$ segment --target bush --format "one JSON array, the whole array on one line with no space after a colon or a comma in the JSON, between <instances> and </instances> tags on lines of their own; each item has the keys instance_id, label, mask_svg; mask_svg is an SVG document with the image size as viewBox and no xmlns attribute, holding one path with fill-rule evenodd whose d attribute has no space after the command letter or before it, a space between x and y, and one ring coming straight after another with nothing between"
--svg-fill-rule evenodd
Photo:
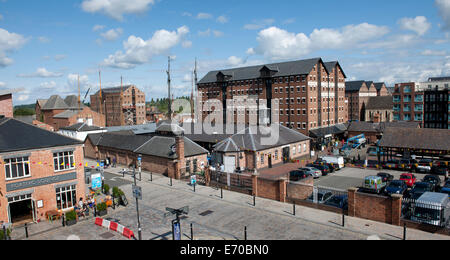
<instances>
[{"instance_id":1,"label":"bush","mask_svg":"<svg viewBox=\"0 0 450 260\"><path fill-rule=\"evenodd\" d=\"M5 235L3 230L4 229L0 228L0 240L4 240L5 239ZM7 228L9 229L6 229L6 233L9 238L11 234L11 229Z\"/></svg>"},{"instance_id":2,"label":"bush","mask_svg":"<svg viewBox=\"0 0 450 260\"><path fill-rule=\"evenodd\" d=\"M109 195L110 189L110 188L108 184L104 184L103 189L103 193L107 195L108 193Z\"/></svg>"},{"instance_id":3,"label":"bush","mask_svg":"<svg viewBox=\"0 0 450 260\"><path fill-rule=\"evenodd\" d=\"M77 218L77 213L74 211L69 211L71 212L67 212L65 215L65 217L66 221L70 221L78 219Z\"/></svg>"},{"instance_id":4,"label":"bush","mask_svg":"<svg viewBox=\"0 0 450 260\"><path fill-rule=\"evenodd\" d=\"M123 194L124 196L124 192L120 189L117 187L113 187L113 196L116 198L120 198Z\"/></svg>"},{"instance_id":5,"label":"bush","mask_svg":"<svg viewBox=\"0 0 450 260\"><path fill-rule=\"evenodd\" d=\"M107 204L104 202L97 205L97 211L99 212L108 210L107 209Z\"/></svg>"}]
</instances>

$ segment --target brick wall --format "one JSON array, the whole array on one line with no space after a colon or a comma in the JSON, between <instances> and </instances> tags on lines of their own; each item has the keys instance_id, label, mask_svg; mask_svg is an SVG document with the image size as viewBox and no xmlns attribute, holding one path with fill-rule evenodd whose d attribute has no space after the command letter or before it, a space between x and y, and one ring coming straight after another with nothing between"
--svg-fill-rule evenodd
<instances>
[{"instance_id":1,"label":"brick wall","mask_svg":"<svg viewBox=\"0 0 450 260\"><path fill-rule=\"evenodd\" d=\"M13 107L12 98L12 94L7 94L9 95L4 95L0 96L0 115L5 115L3 116L8 117L12 118L13 116Z\"/></svg>"},{"instance_id":2,"label":"brick wall","mask_svg":"<svg viewBox=\"0 0 450 260\"><path fill-rule=\"evenodd\" d=\"M356 217L395 225L400 225L402 196L386 197L375 195L363 193L359 193L356 188L351 188L348 192L349 206L348 215L352 217Z\"/></svg>"},{"instance_id":3,"label":"brick wall","mask_svg":"<svg viewBox=\"0 0 450 260\"><path fill-rule=\"evenodd\" d=\"M296 183L288 183L287 186L287 197L290 199L301 200L305 200L309 197L310 197L313 192L314 188L314 178L311 177Z\"/></svg>"},{"instance_id":4,"label":"brick wall","mask_svg":"<svg viewBox=\"0 0 450 260\"><path fill-rule=\"evenodd\" d=\"M57 184L62 184L77 181L76 190L77 188L77 200L81 197L85 198L85 185L83 159L84 159L82 146L77 146L74 153L75 165L75 169L55 173L54 169L53 156L52 150L61 148L60 147L51 149L27 152L22 151L26 153L31 153L30 160L30 169L31 177L18 180L8 181L5 180L5 167L3 163L5 161L0 157L0 180L0 191L4 195L0 197L0 221L8 222L8 202L5 196L9 193L6 192L6 183L11 183L43 178L56 175L65 174L73 172L77 172L77 179L66 182L58 183ZM32 199L36 201L43 200L43 208L36 209L37 219L45 220L45 213L48 211L57 209L56 202L56 190L54 186L56 184L51 184L27 189L24 190L35 189L32 195ZM20 190L14 192L20 192Z\"/></svg>"}]
</instances>

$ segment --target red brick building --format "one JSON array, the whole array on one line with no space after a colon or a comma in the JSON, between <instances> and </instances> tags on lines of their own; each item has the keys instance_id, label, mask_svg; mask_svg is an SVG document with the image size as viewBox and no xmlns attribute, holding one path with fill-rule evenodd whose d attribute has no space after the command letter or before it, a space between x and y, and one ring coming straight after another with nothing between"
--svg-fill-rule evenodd
<instances>
[{"instance_id":1,"label":"red brick building","mask_svg":"<svg viewBox=\"0 0 450 260\"><path fill-rule=\"evenodd\" d=\"M366 121L365 114L365 109L368 103L370 97L374 97L378 96L378 93L373 82L359 81L353 81L349 82L346 82L345 94L348 101L348 117L350 121Z\"/></svg>"},{"instance_id":2,"label":"red brick building","mask_svg":"<svg viewBox=\"0 0 450 260\"><path fill-rule=\"evenodd\" d=\"M13 110L12 93L9 91L0 91L0 115L11 118L13 117Z\"/></svg>"},{"instance_id":3,"label":"red brick building","mask_svg":"<svg viewBox=\"0 0 450 260\"><path fill-rule=\"evenodd\" d=\"M278 115L280 124L298 131L308 136L311 130L323 128L330 128L338 124L342 124L348 122L347 105L345 98L345 74L340 65L337 61L324 63L321 58L311 59L224 70L209 72L198 84L199 100L204 108L202 116L203 119L222 114L224 124L232 123L227 117L234 118L234 124L238 121L238 117L244 118L243 122L237 123L249 123L251 118L256 119L253 123L257 122L262 124L269 123L274 120L272 113ZM223 103L217 107L207 109L207 100L218 100ZM233 101L242 103L234 107L234 112L227 112ZM272 107L272 100L278 101L280 109L276 110Z\"/></svg>"},{"instance_id":4,"label":"red brick building","mask_svg":"<svg viewBox=\"0 0 450 260\"><path fill-rule=\"evenodd\" d=\"M64 211L71 210L80 198L84 198L86 194L83 160L83 143L13 119L3 118L0 122L0 139L4 141L0 145L0 221L13 224L35 222L46 219L46 212L57 210Z\"/></svg>"},{"instance_id":5,"label":"red brick building","mask_svg":"<svg viewBox=\"0 0 450 260\"><path fill-rule=\"evenodd\" d=\"M137 88L136 86L130 85L128 86L102 89L102 92L99 91L90 97L92 110L98 113L105 115L106 119L106 126L140 125L146 123L146 108L145 93Z\"/></svg>"}]
</instances>

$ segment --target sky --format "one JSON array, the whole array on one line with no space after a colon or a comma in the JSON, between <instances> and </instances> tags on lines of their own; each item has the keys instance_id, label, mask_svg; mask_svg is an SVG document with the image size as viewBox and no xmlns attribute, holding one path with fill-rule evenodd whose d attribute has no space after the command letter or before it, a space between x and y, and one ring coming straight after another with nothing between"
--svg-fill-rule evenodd
<instances>
[{"instance_id":1,"label":"sky","mask_svg":"<svg viewBox=\"0 0 450 260\"><path fill-rule=\"evenodd\" d=\"M399 82L426 81L428 77L450 75L450 0L380 0L376 1L358 0L317 0L313 1L291 0L266 1L262 0L230 0L226 1L206 0L97 0L0 0L0 89L15 89L14 105L35 103L37 99L45 99L57 93L63 97L73 94L78 95L78 77L80 81L82 100L89 88L91 94L99 90L99 70L101 74L102 87L120 86L122 76L124 84L132 84L145 91L147 99L167 97L167 75L168 57L171 57L171 71L174 96L190 95L192 69L197 58L199 79L211 70L320 57L325 61L339 61L349 80L383 81L389 86Z\"/></svg>"}]
</instances>

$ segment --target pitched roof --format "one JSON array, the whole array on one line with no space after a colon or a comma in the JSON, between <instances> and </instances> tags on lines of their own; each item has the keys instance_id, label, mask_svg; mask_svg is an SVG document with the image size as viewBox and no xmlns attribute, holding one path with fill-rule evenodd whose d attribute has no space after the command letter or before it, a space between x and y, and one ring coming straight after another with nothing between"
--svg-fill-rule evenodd
<instances>
[{"instance_id":1,"label":"pitched roof","mask_svg":"<svg viewBox=\"0 0 450 260\"><path fill-rule=\"evenodd\" d=\"M69 107L61 97L57 95L54 95L50 97L45 104L41 109L42 110L46 110L63 109L69 109Z\"/></svg>"},{"instance_id":2,"label":"pitched roof","mask_svg":"<svg viewBox=\"0 0 450 260\"><path fill-rule=\"evenodd\" d=\"M11 118L0 119L0 152L9 152L26 150L47 148L83 144L80 141L55 133L40 128Z\"/></svg>"},{"instance_id":3,"label":"pitched roof","mask_svg":"<svg viewBox=\"0 0 450 260\"><path fill-rule=\"evenodd\" d=\"M76 115L81 112L77 110L65 110L65 111L55 115L54 118L63 118L61 119L71 118L71 117Z\"/></svg>"},{"instance_id":4,"label":"pitched roof","mask_svg":"<svg viewBox=\"0 0 450 260\"><path fill-rule=\"evenodd\" d=\"M37 102L38 105L42 108L44 106L48 99L38 99Z\"/></svg>"},{"instance_id":5,"label":"pitched roof","mask_svg":"<svg viewBox=\"0 0 450 260\"><path fill-rule=\"evenodd\" d=\"M347 81L345 82L346 88L346 92L356 92L360 90L362 86L365 82L366 81Z\"/></svg>"},{"instance_id":6,"label":"pitched roof","mask_svg":"<svg viewBox=\"0 0 450 260\"><path fill-rule=\"evenodd\" d=\"M346 129L347 131L347 126L344 124L338 124L333 126L310 130L310 134L314 137L318 138L322 138L326 136L331 134L333 135L345 133Z\"/></svg>"},{"instance_id":7,"label":"pitched roof","mask_svg":"<svg viewBox=\"0 0 450 260\"><path fill-rule=\"evenodd\" d=\"M375 97L369 97L368 104L367 102L366 109L369 110L374 110L378 109L379 110L392 110L394 105L393 102L393 97L391 96L379 96Z\"/></svg>"},{"instance_id":8,"label":"pitched roof","mask_svg":"<svg viewBox=\"0 0 450 260\"><path fill-rule=\"evenodd\" d=\"M121 91L125 91L129 88L134 86L132 85L128 85L124 86L121 86L117 87L107 88L102 89L102 95L105 94L116 93L120 93ZM101 92L99 91L98 91L94 94L97 95Z\"/></svg>"},{"instance_id":9,"label":"pitched roof","mask_svg":"<svg viewBox=\"0 0 450 260\"><path fill-rule=\"evenodd\" d=\"M66 127L59 128L62 130L65 130L81 132L93 131L102 130L102 128L95 126L90 126L85 122L83 123L77 123L73 125Z\"/></svg>"},{"instance_id":10,"label":"pitched roof","mask_svg":"<svg viewBox=\"0 0 450 260\"><path fill-rule=\"evenodd\" d=\"M260 70L266 67L274 71L275 72L274 77L278 77L296 75L300 75L309 74L313 68L318 62L322 62L322 58L315 58L311 59L302 60L286 62L270 64L254 66L238 68L211 71L204 77L198 82L201 84L217 82L217 75L220 73L230 77L229 80L233 81L238 80L245 80L259 78L261 74Z\"/></svg>"},{"instance_id":11,"label":"pitched roof","mask_svg":"<svg viewBox=\"0 0 450 260\"><path fill-rule=\"evenodd\" d=\"M78 97L75 95L69 95L71 96L67 96L64 100L66 104L67 104L70 109L77 109L79 108ZM80 102L80 107L81 109L85 107L85 105Z\"/></svg>"},{"instance_id":12,"label":"pitched roof","mask_svg":"<svg viewBox=\"0 0 450 260\"><path fill-rule=\"evenodd\" d=\"M349 123L347 131L352 132L373 132L382 133L384 132L386 128L407 128L411 129L418 128L420 127L420 123L416 122L383 122L379 123L365 122L351 122Z\"/></svg>"},{"instance_id":13,"label":"pitched roof","mask_svg":"<svg viewBox=\"0 0 450 260\"><path fill-rule=\"evenodd\" d=\"M106 128L107 132L113 132L130 131L135 134L138 135L143 134L147 134L154 133L156 130L156 123L151 123L147 124L130 126L124 126L108 127Z\"/></svg>"},{"instance_id":14,"label":"pitched roof","mask_svg":"<svg viewBox=\"0 0 450 260\"><path fill-rule=\"evenodd\" d=\"M142 136L130 134L108 133L99 133L97 134L89 134L87 138L89 138L94 145L118 149L132 152L138 148L152 138L148 136Z\"/></svg>"},{"instance_id":15,"label":"pitched roof","mask_svg":"<svg viewBox=\"0 0 450 260\"><path fill-rule=\"evenodd\" d=\"M344 78L348 78L347 77L338 61L332 61L330 62L325 62L324 64L328 72L331 73L332 70L337 66L339 66L344 77Z\"/></svg>"},{"instance_id":16,"label":"pitched roof","mask_svg":"<svg viewBox=\"0 0 450 260\"><path fill-rule=\"evenodd\" d=\"M385 83L384 82L380 82L378 83L374 83L375 87L377 90L377 91L381 90L384 85L385 87Z\"/></svg>"},{"instance_id":17,"label":"pitched roof","mask_svg":"<svg viewBox=\"0 0 450 260\"><path fill-rule=\"evenodd\" d=\"M242 150L259 151L290 144L303 141L310 140L310 138L296 131L280 125L279 128L278 136L264 135L255 127L253 130L252 127L248 127L244 130L230 137L233 141L235 146ZM223 144L226 142L231 142L227 139L215 145L215 149L217 148L222 150L228 147L228 149L233 148L233 146L227 146ZM267 139L272 138L269 140Z\"/></svg>"},{"instance_id":18,"label":"pitched roof","mask_svg":"<svg viewBox=\"0 0 450 260\"><path fill-rule=\"evenodd\" d=\"M387 128L384 132L383 138L381 139L380 144L381 147L419 149L425 150L444 151L450 151L450 130L444 129L428 129L424 128L419 129L405 128Z\"/></svg>"},{"instance_id":19,"label":"pitched roof","mask_svg":"<svg viewBox=\"0 0 450 260\"><path fill-rule=\"evenodd\" d=\"M155 136L148 141L140 147L134 151L136 153L153 156L165 158L174 159L178 158L177 154L172 152L172 148L176 143L175 137ZM207 154L208 151L195 143L187 137L182 137L184 141L184 157L190 157L203 154Z\"/></svg>"}]
</instances>

